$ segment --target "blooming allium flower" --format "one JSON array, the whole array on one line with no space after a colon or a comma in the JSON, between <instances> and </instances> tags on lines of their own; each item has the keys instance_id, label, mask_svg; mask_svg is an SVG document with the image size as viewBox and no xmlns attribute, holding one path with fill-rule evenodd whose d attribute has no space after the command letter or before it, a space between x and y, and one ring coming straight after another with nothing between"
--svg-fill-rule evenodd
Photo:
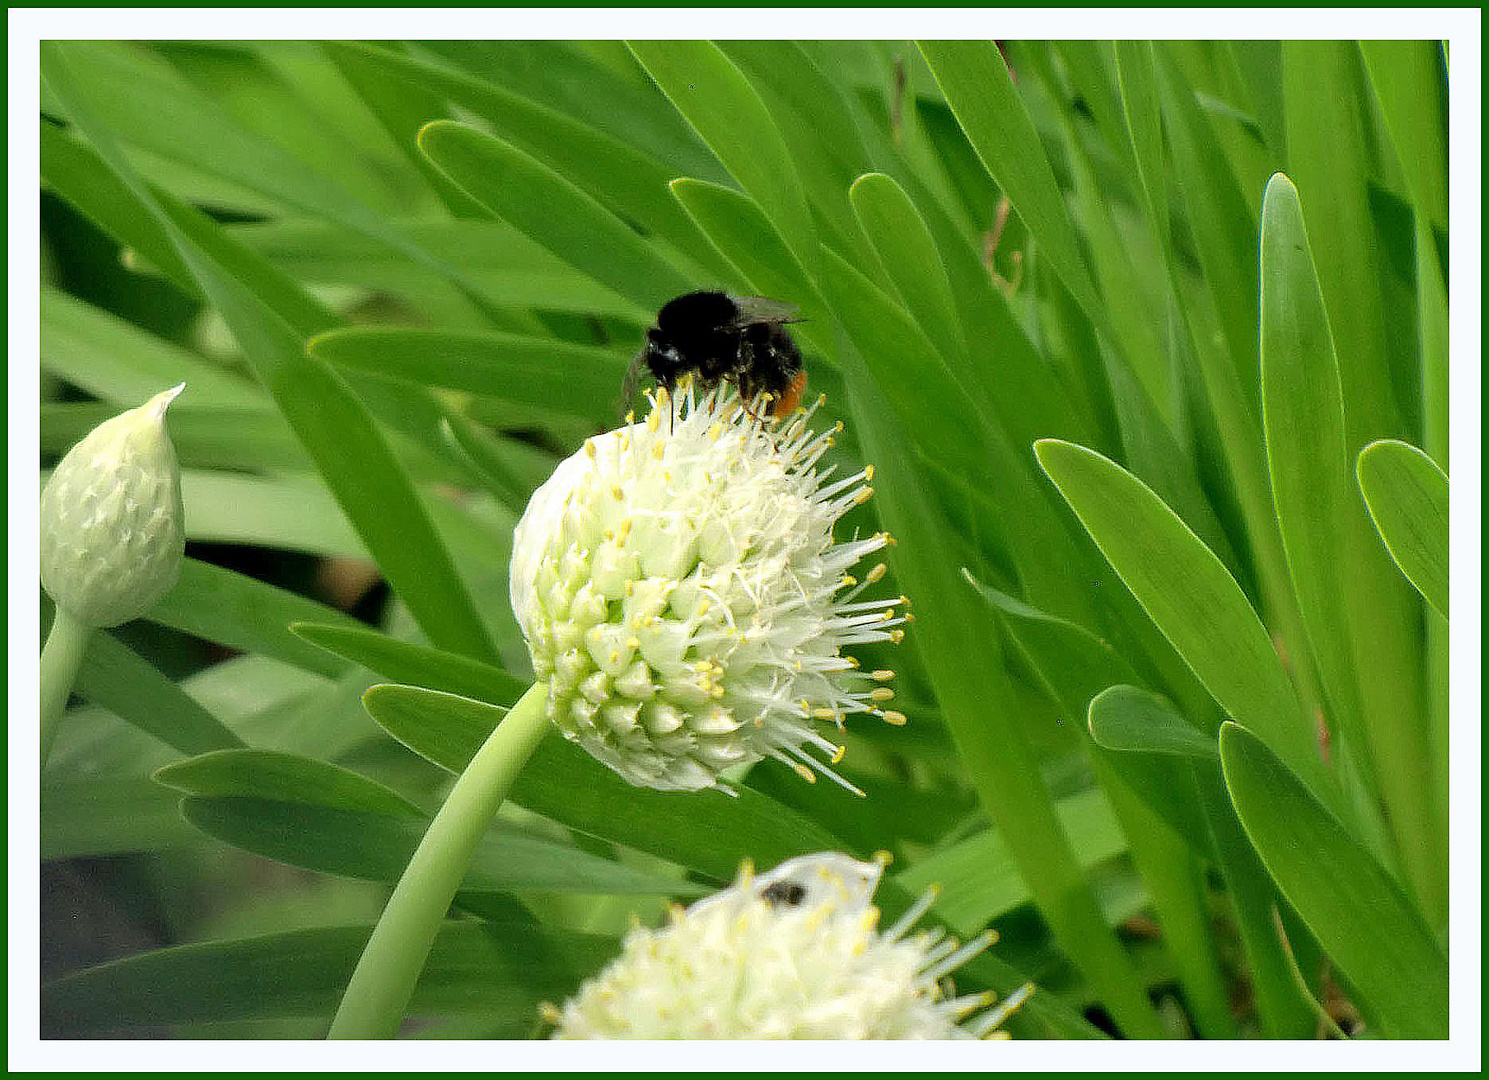
<instances>
[{"instance_id":1,"label":"blooming allium flower","mask_svg":"<svg viewBox=\"0 0 1489 1080\"><path fill-rule=\"evenodd\" d=\"M184 521L178 460L163 423L166 409L183 388L184 383L100 424L62 458L41 493L40 573L43 586L56 603L87 627L112 627L144 614L176 583L184 553Z\"/></svg>"},{"instance_id":2,"label":"blooming allium flower","mask_svg":"<svg viewBox=\"0 0 1489 1080\"><path fill-rule=\"evenodd\" d=\"M632 783L667 791L721 787L719 771L772 756L814 780L813 769L849 786L806 747L837 760L843 750L814 729L814 720L842 724L846 715L865 711L900 724L905 717L882 707L894 694L883 683L890 671L863 672L844 646L900 639L904 598L859 600L862 590L884 576L881 563L857 583L848 569L889 542L887 534L834 543L832 526L846 511L870 497L871 466L840 480L818 464L837 432L813 432L808 425L815 406L774 427L748 414L730 390L722 387L696 399L690 387L676 401L660 390L648 419L590 439L535 492L515 532L510 580L513 607L529 646L537 679L548 682L547 714L563 733Z\"/></svg>"},{"instance_id":3,"label":"blooming allium flower","mask_svg":"<svg viewBox=\"0 0 1489 1080\"><path fill-rule=\"evenodd\" d=\"M995 936L989 931L959 947L940 930L906 935L936 895L929 891L888 930L877 931L879 910L870 904L883 864L861 863L841 854L827 853L791 859L758 878L745 866L732 886L685 909L674 908L668 925L659 930L633 928L623 943L621 955L590 981L561 1009L546 1009L556 1038L699 1039L943 1039L987 1036L1029 996L1033 986L1022 987L996 1009L985 1011L995 994L952 995L944 977L989 945Z\"/></svg>"}]
</instances>

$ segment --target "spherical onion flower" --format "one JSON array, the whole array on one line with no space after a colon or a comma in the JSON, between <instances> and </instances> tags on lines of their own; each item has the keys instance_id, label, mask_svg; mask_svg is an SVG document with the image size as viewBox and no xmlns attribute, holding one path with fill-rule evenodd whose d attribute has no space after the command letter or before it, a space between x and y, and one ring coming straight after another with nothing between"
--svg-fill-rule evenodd
<instances>
[{"instance_id":1,"label":"spherical onion flower","mask_svg":"<svg viewBox=\"0 0 1489 1080\"><path fill-rule=\"evenodd\" d=\"M884 864L858 862L842 854L827 853L790 859L766 875L754 876L747 865L732 886L687 908L674 908L666 926L658 930L635 927L623 942L621 955L588 982L561 1008L544 1008L558 1039L958 1039L1005 1035L996 1028L1033 990L1026 984L993 1010L996 994L980 993L957 996L947 976L994 941L989 931L960 946L941 930L911 933L936 893L929 891L886 931L878 930L879 910L870 903Z\"/></svg>"},{"instance_id":2,"label":"spherical onion flower","mask_svg":"<svg viewBox=\"0 0 1489 1080\"><path fill-rule=\"evenodd\" d=\"M112 627L142 615L176 584L184 554L184 518L178 460L164 425L165 410L185 386L181 384L99 425L63 456L42 490L40 506L40 577L47 594L85 627Z\"/></svg>"},{"instance_id":3,"label":"spherical onion flower","mask_svg":"<svg viewBox=\"0 0 1489 1080\"><path fill-rule=\"evenodd\" d=\"M536 491L516 529L510 579L513 608L529 647L536 678L548 682L547 714L564 735L634 784L667 791L722 787L720 771L768 758L783 761L811 781L818 771L852 788L829 768L843 749L816 729L840 730L849 714L872 713L893 724L904 716L883 706L893 697L887 670L865 672L844 648L900 638L904 598L861 599L864 590L884 576L881 563L856 582L849 569L891 541L886 533L836 542L832 530L841 515L870 497L871 466L840 479L820 462L838 430L812 431L809 420L821 402L778 424L762 421L723 386L698 398L689 386L675 398L660 390L646 419L590 439Z\"/></svg>"}]
</instances>

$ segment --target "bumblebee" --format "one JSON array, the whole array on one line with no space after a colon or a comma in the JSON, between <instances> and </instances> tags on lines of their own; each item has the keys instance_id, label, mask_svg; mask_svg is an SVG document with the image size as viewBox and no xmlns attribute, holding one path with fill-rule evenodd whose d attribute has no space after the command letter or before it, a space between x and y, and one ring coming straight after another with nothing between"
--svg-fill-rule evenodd
<instances>
[{"instance_id":1,"label":"bumblebee","mask_svg":"<svg viewBox=\"0 0 1489 1080\"><path fill-rule=\"evenodd\" d=\"M769 394L765 407L767 417L784 417L798 406L807 381L800 351L784 326L798 320L795 305L762 297L738 297L719 291L700 291L679 296L663 306L628 371L623 391L623 402L630 404L643 366L660 386L671 392L682 377L691 374L704 391L723 382L733 382L748 410L760 394Z\"/></svg>"}]
</instances>

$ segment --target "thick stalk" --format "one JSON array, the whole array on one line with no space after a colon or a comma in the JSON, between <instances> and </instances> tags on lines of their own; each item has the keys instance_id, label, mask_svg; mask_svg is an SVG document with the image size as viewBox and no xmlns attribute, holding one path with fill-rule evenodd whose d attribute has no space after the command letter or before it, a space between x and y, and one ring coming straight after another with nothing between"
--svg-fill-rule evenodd
<instances>
[{"instance_id":1,"label":"thick stalk","mask_svg":"<svg viewBox=\"0 0 1489 1080\"><path fill-rule=\"evenodd\" d=\"M71 691L85 655L91 628L76 619L59 606L55 611L55 616L40 657L40 764L44 766Z\"/></svg>"},{"instance_id":2,"label":"thick stalk","mask_svg":"<svg viewBox=\"0 0 1489 1080\"><path fill-rule=\"evenodd\" d=\"M457 781L430 826L393 893L357 965L330 1029L329 1038L389 1038L395 1036L431 947L482 836L486 833L518 774L548 730L545 682L529 689L494 730Z\"/></svg>"}]
</instances>

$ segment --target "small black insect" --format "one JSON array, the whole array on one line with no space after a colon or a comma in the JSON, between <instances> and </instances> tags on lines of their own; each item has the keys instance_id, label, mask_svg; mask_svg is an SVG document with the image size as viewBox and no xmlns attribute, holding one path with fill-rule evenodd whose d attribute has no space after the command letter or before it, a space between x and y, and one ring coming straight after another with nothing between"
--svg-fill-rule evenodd
<instances>
[{"instance_id":1,"label":"small black insect","mask_svg":"<svg viewBox=\"0 0 1489 1080\"><path fill-rule=\"evenodd\" d=\"M782 904L793 907L799 905L806 895L806 888L800 884L787 880L781 880L772 883L761 892L761 897L773 904Z\"/></svg>"},{"instance_id":2,"label":"small black insect","mask_svg":"<svg viewBox=\"0 0 1489 1080\"><path fill-rule=\"evenodd\" d=\"M684 375L692 374L702 390L711 389L726 380L735 384L747 408L762 391L770 395L766 415L782 418L797 407L807 382L800 352L784 326L797 320L795 305L762 297L738 297L719 291L700 291L679 296L664 305L627 373L622 400L630 406L643 365L669 393Z\"/></svg>"}]
</instances>

